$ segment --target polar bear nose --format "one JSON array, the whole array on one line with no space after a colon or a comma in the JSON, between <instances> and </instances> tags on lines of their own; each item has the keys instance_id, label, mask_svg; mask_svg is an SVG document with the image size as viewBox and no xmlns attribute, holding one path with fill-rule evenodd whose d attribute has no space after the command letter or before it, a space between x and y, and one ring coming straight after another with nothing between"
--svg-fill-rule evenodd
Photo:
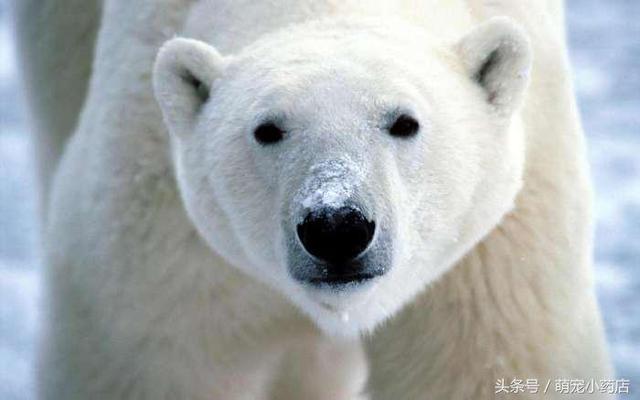
<instances>
[{"instance_id":1,"label":"polar bear nose","mask_svg":"<svg viewBox=\"0 0 640 400\"><path fill-rule=\"evenodd\" d=\"M313 211L306 215L302 223L297 226L297 231L300 241L308 253L317 258L330 264L338 265L355 259L366 250L373 239L376 227L375 222L367 219L362 212L352 207L331 208L327 207Z\"/></svg>"}]
</instances>

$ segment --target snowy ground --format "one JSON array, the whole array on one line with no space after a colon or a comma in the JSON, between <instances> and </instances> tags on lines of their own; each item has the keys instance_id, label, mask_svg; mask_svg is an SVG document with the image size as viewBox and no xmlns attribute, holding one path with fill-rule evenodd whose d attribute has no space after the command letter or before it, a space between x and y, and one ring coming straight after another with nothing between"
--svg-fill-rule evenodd
<instances>
[{"instance_id":1,"label":"snowy ground","mask_svg":"<svg viewBox=\"0 0 640 400\"><path fill-rule=\"evenodd\" d=\"M596 269L598 294L618 375L631 380L631 394L624 399L640 399L640 247L636 241L640 239L640 24L640 1L634 0L574 0L568 2L569 36L576 75L576 86L590 145L590 158L597 191ZM0 0L0 400L32 399L32 361L37 323L37 299L40 292L35 233L35 208L33 170L23 108L16 82L16 69L8 18L6 0Z\"/></svg>"}]
</instances>

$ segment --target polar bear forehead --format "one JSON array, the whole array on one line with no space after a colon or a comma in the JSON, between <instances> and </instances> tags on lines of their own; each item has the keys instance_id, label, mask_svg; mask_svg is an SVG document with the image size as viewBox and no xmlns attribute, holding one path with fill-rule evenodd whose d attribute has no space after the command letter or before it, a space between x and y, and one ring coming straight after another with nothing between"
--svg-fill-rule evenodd
<instances>
[{"instance_id":1,"label":"polar bear forehead","mask_svg":"<svg viewBox=\"0 0 640 400\"><path fill-rule=\"evenodd\" d=\"M306 103L312 108L318 106L318 101L327 106L332 104L339 109L348 105L366 107L368 112L406 106L435 90L418 90L426 85L433 89L441 82L445 71L451 71L451 64L456 69L462 70L460 63L446 47L432 43L423 31L406 27L399 32L383 26L361 23L357 26L332 22L328 25L317 23L297 26L272 34L248 47L235 56L225 72L225 82L242 91L251 86L254 99L273 108L287 109L289 104L294 102L301 106Z\"/></svg>"},{"instance_id":2,"label":"polar bear forehead","mask_svg":"<svg viewBox=\"0 0 640 400\"><path fill-rule=\"evenodd\" d=\"M354 128L362 129L365 125L372 128L385 123L396 114L407 113L417 116L422 111L428 110L432 101L429 91L419 90L419 86L414 83L419 79L409 68L401 71L392 65L384 66L374 60L357 60L335 57L330 60L311 58L302 62L289 64L285 63L277 68L256 68L252 66L250 70L240 72L232 79L224 83L228 85L224 92L218 93L222 97L228 97L230 93L246 92L246 87L253 88L238 106L240 110L258 120L267 119L283 119L302 121L306 124L320 126L328 120L345 128L355 124Z\"/></svg>"},{"instance_id":3,"label":"polar bear forehead","mask_svg":"<svg viewBox=\"0 0 640 400\"><path fill-rule=\"evenodd\" d=\"M382 68L387 65L406 66L421 64L427 66L435 62L456 63L457 58L449 44L431 36L427 31L412 25L405 21L391 19L383 21L376 19L336 20L332 19L316 21L298 25L293 25L267 35L241 50L237 58L240 63L252 65L267 65L274 68L278 68L284 65L298 65L349 61L362 64L372 64Z\"/></svg>"}]
</instances>

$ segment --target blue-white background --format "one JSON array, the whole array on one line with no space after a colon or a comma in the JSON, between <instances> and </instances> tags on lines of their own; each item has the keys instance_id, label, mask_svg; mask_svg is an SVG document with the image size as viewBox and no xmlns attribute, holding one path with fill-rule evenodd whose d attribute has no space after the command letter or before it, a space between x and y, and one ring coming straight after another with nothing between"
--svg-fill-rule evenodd
<instances>
[{"instance_id":1,"label":"blue-white background","mask_svg":"<svg viewBox=\"0 0 640 400\"><path fill-rule=\"evenodd\" d=\"M588 138L590 159L597 192L596 206L597 224L595 249L597 288L611 350L619 377L631 379L631 394L624 399L640 399L640 36L640 0L572 0L568 2L568 29L577 93ZM0 0L0 400L33 399L33 378L32 371L35 337L38 330L38 299L40 288L35 215L36 208L34 171L29 138L27 134L28 123L18 85L13 35L7 0Z\"/></svg>"}]
</instances>

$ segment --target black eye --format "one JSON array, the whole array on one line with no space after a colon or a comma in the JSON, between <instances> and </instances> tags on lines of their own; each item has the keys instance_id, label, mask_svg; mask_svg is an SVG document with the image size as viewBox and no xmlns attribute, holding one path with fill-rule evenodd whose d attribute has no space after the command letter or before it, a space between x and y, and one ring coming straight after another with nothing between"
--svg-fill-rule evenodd
<instances>
[{"instance_id":1,"label":"black eye","mask_svg":"<svg viewBox=\"0 0 640 400\"><path fill-rule=\"evenodd\" d=\"M282 140L284 135L284 131L280 128L273 122L267 122L260 125L256 128L254 132L254 136L258 142L265 145L277 143L278 141Z\"/></svg>"},{"instance_id":2,"label":"black eye","mask_svg":"<svg viewBox=\"0 0 640 400\"><path fill-rule=\"evenodd\" d=\"M402 137L402 138L414 136L419 130L420 126L416 119L406 114L402 114L397 118L393 124L388 130L391 135L395 137Z\"/></svg>"}]
</instances>

